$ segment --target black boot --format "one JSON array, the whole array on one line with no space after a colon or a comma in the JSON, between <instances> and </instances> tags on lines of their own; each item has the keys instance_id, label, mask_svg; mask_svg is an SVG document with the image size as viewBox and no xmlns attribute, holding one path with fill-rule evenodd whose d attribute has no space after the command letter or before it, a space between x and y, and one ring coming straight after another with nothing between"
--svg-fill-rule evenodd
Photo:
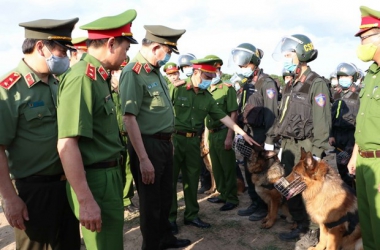
<instances>
[{"instance_id":1,"label":"black boot","mask_svg":"<svg viewBox=\"0 0 380 250\"><path fill-rule=\"evenodd\" d=\"M295 246L295 250L306 250L310 247L313 247L317 245L319 241L319 234L320 230L318 229L313 229L311 230L310 230L300 238L301 239L297 241Z\"/></svg>"},{"instance_id":2,"label":"black boot","mask_svg":"<svg viewBox=\"0 0 380 250\"><path fill-rule=\"evenodd\" d=\"M299 240L302 235L308 232L308 227L307 227L303 224L302 223L298 223L296 228L293 229L289 232L284 232L279 234L279 236L280 240L287 241L292 241Z\"/></svg>"}]
</instances>

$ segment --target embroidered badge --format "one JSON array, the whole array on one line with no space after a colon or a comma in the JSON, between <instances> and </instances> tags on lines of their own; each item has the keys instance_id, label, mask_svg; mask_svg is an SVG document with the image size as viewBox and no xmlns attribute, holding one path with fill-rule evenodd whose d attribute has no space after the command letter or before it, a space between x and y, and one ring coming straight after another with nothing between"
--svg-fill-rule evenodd
<instances>
[{"instance_id":1,"label":"embroidered badge","mask_svg":"<svg viewBox=\"0 0 380 250\"><path fill-rule=\"evenodd\" d=\"M273 99L276 93L276 90L272 88L266 90L266 95L267 93L268 98Z\"/></svg>"},{"instance_id":2,"label":"embroidered badge","mask_svg":"<svg viewBox=\"0 0 380 250\"><path fill-rule=\"evenodd\" d=\"M7 76L4 80L0 81L0 86L8 90L21 78L21 76L20 74L16 72L12 72L11 74Z\"/></svg>"},{"instance_id":3,"label":"embroidered badge","mask_svg":"<svg viewBox=\"0 0 380 250\"><path fill-rule=\"evenodd\" d=\"M152 83L148 85L147 86L148 89L151 89L158 86L159 85L155 82L153 83Z\"/></svg>"},{"instance_id":4,"label":"embroidered badge","mask_svg":"<svg viewBox=\"0 0 380 250\"><path fill-rule=\"evenodd\" d=\"M108 74L106 70L101 66L98 68L99 75L100 74L104 81L105 80L106 80L108 76Z\"/></svg>"},{"instance_id":5,"label":"embroidered badge","mask_svg":"<svg viewBox=\"0 0 380 250\"><path fill-rule=\"evenodd\" d=\"M142 63L136 62L132 69L135 73L139 74L141 70L142 65L140 64Z\"/></svg>"},{"instance_id":6,"label":"embroidered badge","mask_svg":"<svg viewBox=\"0 0 380 250\"><path fill-rule=\"evenodd\" d=\"M96 68L92 65L89 63L87 65L86 72L85 74L90 78L94 80L96 80Z\"/></svg>"},{"instance_id":7,"label":"embroidered badge","mask_svg":"<svg viewBox=\"0 0 380 250\"><path fill-rule=\"evenodd\" d=\"M149 65L147 63L146 65L145 63L144 68L147 74L148 72L148 75L151 71L151 69Z\"/></svg>"},{"instance_id":8,"label":"embroidered badge","mask_svg":"<svg viewBox=\"0 0 380 250\"><path fill-rule=\"evenodd\" d=\"M322 93L318 94L315 98L315 100L318 105L318 106L323 107L326 105L326 96Z\"/></svg>"}]
</instances>

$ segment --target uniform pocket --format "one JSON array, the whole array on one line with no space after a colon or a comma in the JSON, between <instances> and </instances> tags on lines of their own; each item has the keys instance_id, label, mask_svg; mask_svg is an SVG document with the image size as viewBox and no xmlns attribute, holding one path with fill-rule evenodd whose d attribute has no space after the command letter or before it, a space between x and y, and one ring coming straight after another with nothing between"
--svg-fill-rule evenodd
<instances>
[{"instance_id":1,"label":"uniform pocket","mask_svg":"<svg viewBox=\"0 0 380 250\"><path fill-rule=\"evenodd\" d=\"M41 106L37 107L33 107L33 108L28 107L24 109L23 113L25 118L23 122L28 129L33 129L35 134L40 132L45 135L57 133L56 126L54 130L53 127L52 123L56 123L56 118L55 114L52 113L47 106Z\"/></svg>"},{"instance_id":2,"label":"uniform pocket","mask_svg":"<svg viewBox=\"0 0 380 250\"><path fill-rule=\"evenodd\" d=\"M150 109L154 109L161 108L165 107L165 102L164 97L165 99L163 91L157 90L148 90L148 92L151 98L152 98L150 104Z\"/></svg>"}]
</instances>

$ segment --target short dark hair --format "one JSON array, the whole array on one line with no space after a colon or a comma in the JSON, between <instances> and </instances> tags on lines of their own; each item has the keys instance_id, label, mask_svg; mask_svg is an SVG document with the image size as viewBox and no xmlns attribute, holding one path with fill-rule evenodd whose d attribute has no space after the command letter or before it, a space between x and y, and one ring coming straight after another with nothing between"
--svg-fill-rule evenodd
<instances>
[{"instance_id":1,"label":"short dark hair","mask_svg":"<svg viewBox=\"0 0 380 250\"><path fill-rule=\"evenodd\" d=\"M102 39L97 39L91 40L93 39L87 39L86 42L87 47L91 47L98 48L102 46L107 42L109 38L106 38ZM123 36L117 36L119 37L115 37L115 41L119 44L120 44L124 41L129 41L128 38L127 38Z\"/></svg>"},{"instance_id":2,"label":"short dark hair","mask_svg":"<svg viewBox=\"0 0 380 250\"><path fill-rule=\"evenodd\" d=\"M143 46L148 46L152 44L154 42L146 38L143 38L142 43Z\"/></svg>"},{"instance_id":3,"label":"short dark hair","mask_svg":"<svg viewBox=\"0 0 380 250\"><path fill-rule=\"evenodd\" d=\"M22 50L23 54L31 54L34 50L34 48L37 42L41 40L45 46L46 46L50 49L54 48L56 45L56 43L54 41L50 40L46 40L36 39L26 38L24 41L22 46Z\"/></svg>"}]
</instances>

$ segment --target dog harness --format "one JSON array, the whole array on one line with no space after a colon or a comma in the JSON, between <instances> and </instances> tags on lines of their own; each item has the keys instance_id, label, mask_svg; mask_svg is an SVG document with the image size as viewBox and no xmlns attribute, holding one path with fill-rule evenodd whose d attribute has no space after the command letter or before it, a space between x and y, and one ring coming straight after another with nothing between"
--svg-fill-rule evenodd
<instances>
[{"instance_id":1,"label":"dog harness","mask_svg":"<svg viewBox=\"0 0 380 250\"><path fill-rule=\"evenodd\" d=\"M351 234L354 230L356 226L359 222L358 211L354 212L356 213L351 213L349 212L338 220L334 222L327 223L323 224L329 229L330 229L339 225L345 222L348 222L348 229L343 236L343 237Z\"/></svg>"}]
</instances>

